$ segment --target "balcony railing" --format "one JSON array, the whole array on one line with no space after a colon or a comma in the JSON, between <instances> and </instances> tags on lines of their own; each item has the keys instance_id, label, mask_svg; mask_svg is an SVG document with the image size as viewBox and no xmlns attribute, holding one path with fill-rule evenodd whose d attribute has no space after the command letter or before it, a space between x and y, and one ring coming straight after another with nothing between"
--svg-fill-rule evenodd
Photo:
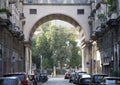
<instances>
[{"instance_id":1,"label":"balcony railing","mask_svg":"<svg viewBox=\"0 0 120 85\"><path fill-rule=\"evenodd\" d=\"M24 0L24 3L33 4L89 4L90 2L90 0Z\"/></svg>"},{"instance_id":2,"label":"balcony railing","mask_svg":"<svg viewBox=\"0 0 120 85\"><path fill-rule=\"evenodd\" d=\"M0 25L3 26L7 26L11 24L11 22L9 18L6 13L0 13Z\"/></svg>"},{"instance_id":3,"label":"balcony railing","mask_svg":"<svg viewBox=\"0 0 120 85\"><path fill-rule=\"evenodd\" d=\"M7 13L3 12L0 13L0 18L3 19L8 19Z\"/></svg>"}]
</instances>

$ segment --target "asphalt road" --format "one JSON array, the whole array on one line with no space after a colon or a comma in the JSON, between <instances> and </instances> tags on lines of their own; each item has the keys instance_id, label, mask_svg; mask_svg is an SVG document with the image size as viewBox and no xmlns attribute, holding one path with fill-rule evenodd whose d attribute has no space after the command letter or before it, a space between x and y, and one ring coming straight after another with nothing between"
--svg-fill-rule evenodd
<instances>
[{"instance_id":1,"label":"asphalt road","mask_svg":"<svg viewBox=\"0 0 120 85\"><path fill-rule=\"evenodd\" d=\"M71 82L70 84L68 79L60 78L49 78L47 82L43 83L39 83L38 85L76 85L72 83Z\"/></svg>"}]
</instances>

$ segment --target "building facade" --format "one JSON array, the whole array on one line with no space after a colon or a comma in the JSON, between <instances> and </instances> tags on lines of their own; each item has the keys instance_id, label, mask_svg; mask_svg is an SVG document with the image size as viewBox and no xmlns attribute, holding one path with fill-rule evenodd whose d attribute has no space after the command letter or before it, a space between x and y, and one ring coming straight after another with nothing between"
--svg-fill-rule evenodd
<instances>
[{"instance_id":1,"label":"building facade","mask_svg":"<svg viewBox=\"0 0 120 85\"><path fill-rule=\"evenodd\" d=\"M6 73L17 72L19 72L24 71L25 67L24 65L25 61L24 52L24 42L23 25L23 20L24 18L22 10L22 0L0 0L0 76L1 76Z\"/></svg>"},{"instance_id":2,"label":"building facade","mask_svg":"<svg viewBox=\"0 0 120 85\"><path fill-rule=\"evenodd\" d=\"M117 76L119 75L120 77L119 73L120 69L119 70L120 66L120 55L119 57L120 49L120 33L119 24L120 20L119 19L120 15L119 11L120 7L119 5L120 1L118 0L93 0L92 3L92 10L90 18L93 20L91 20L92 30L91 39L92 43L93 41L97 43L96 46L100 53L101 60L102 72L103 73L105 73L109 75L113 75Z\"/></svg>"}]
</instances>

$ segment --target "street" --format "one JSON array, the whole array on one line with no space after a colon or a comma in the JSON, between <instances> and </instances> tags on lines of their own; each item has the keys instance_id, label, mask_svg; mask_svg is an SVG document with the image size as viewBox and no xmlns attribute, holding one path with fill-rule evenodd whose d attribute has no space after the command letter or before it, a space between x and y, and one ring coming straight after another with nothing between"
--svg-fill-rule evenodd
<instances>
[{"instance_id":1,"label":"street","mask_svg":"<svg viewBox=\"0 0 120 85\"><path fill-rule=\"evenodd\" d=\"M40 82L38 85L75 85L73 83L69 83L69 80L68 79L60 78L49 78L47 82L41 84Z\"/></svg>"},{"instance_id":2,"label":"street","mask_svg":"<svg viewBox=\"0 0 120 85\"><path fill-rule=\"evenodd\" d=\"M79 85L88 84L93 85L97 84L101 85L103 84L120 85L120 0L0 0L0 85L60 85Z\"/></svg>"}]
</instances>

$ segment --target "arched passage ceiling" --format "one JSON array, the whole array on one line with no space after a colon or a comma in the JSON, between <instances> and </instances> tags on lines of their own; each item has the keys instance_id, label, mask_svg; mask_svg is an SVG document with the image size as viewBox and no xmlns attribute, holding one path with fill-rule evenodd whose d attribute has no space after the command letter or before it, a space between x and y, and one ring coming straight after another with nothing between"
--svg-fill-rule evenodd
<instances>
[{"instance_id":1,"label":"arched passage ceiling","mask_svg":"<svg viewBox=\"0 0 120 85\"><path fill-rule=\"evenodd\" d=\"M61 14L50 14L52 15L48 15L40 19L36 22L32 28L31 32L30 30L30 35L29 39L31 39L35 31L39 26L48 21L57 19L60 20L65 21L73 25L77 30L80 34L81 41L82 43L85 39L85 36L81 26L72 18L68 16Z\"/></svg>"}]
</instances>

